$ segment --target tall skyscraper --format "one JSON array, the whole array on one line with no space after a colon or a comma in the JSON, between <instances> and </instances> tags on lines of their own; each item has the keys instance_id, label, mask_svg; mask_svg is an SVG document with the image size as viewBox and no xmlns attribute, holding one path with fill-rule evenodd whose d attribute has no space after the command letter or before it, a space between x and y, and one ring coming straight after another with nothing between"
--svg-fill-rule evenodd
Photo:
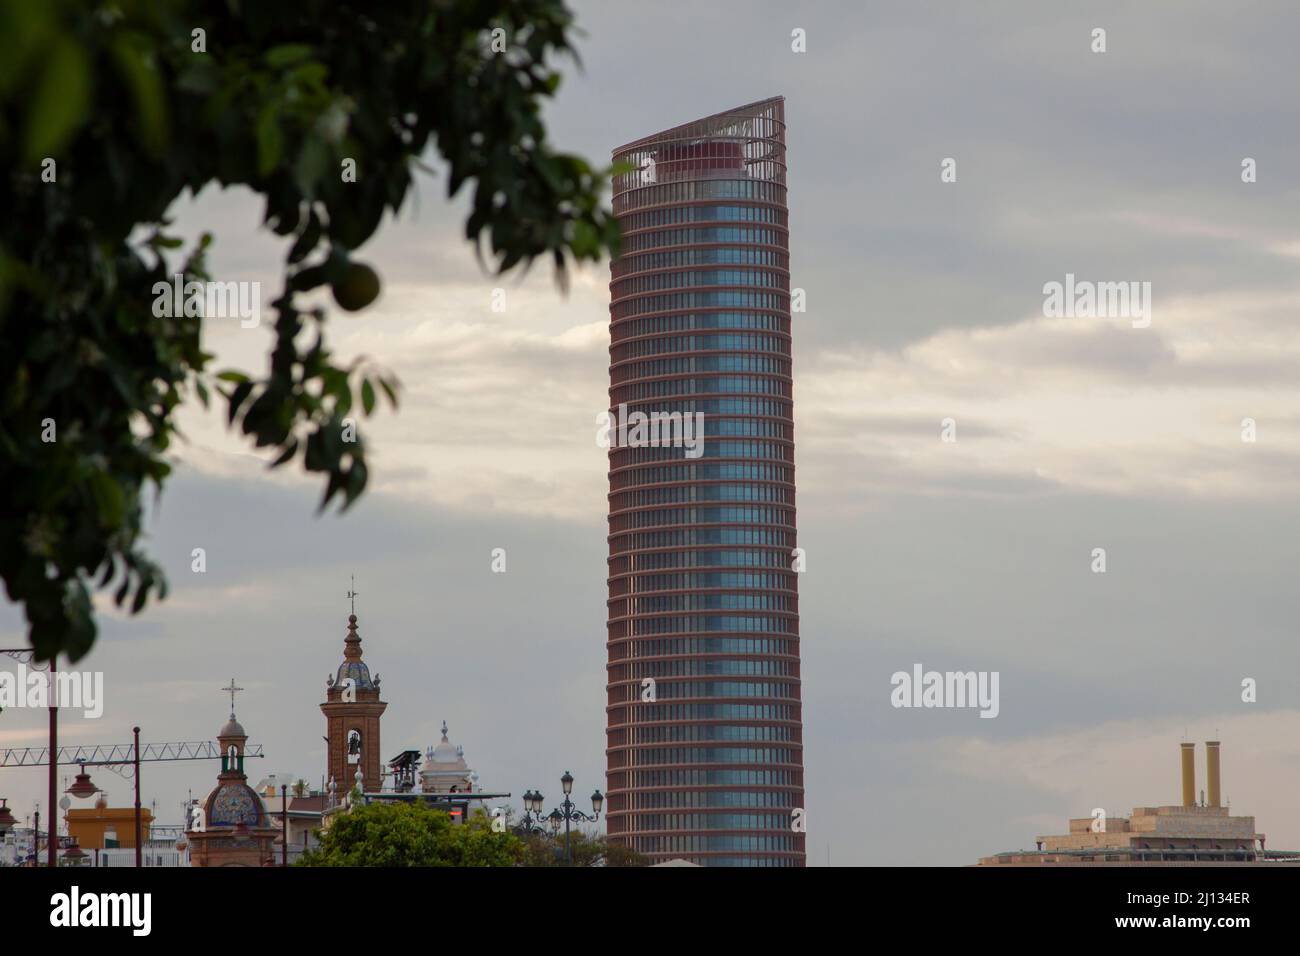
<instances>
[{"instance_id":1,"label":"tall skyscraper","mask_svg":"<svg viewBox=\"0 0 1300 956\"><path fill-rule=\"evenodd\" d=\"M607 813L609 837L661 861L679 857L705 866L801 866L805 863L797 573L784 98L774 97L691 122L615 149L613 159L629 168L614 179L613 208L623 230L622 254L611 266L610 405L614 419L609 456Z\"/></svg>"}]
</instances>

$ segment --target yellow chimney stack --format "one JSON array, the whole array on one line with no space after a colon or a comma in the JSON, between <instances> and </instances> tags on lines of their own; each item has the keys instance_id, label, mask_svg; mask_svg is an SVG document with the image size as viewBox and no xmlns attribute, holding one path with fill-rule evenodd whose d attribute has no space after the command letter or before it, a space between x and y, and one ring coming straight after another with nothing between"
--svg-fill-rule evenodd
<instances>
[{"instance_id":1,"label":"yellow chimney stack","mask_svg":"<svg viewBox=\"0 0 1300 956\"><path fill-rule=\"evenodd\" d=\"M1207 759L1207 771L1208 805L1212 807L1221 807L1220 796L1220 741L1206 741Z\"/></svg>"},{"instance_id":2,"label":"yellow chimney stack","mask_svg":"<svg viewBox=\"0 0 1300 956\"><path fill-rule=\"evenodd\" d=\"M1194 764L1194 743L1181 743L1182 798L1184 807L1192 807L1195 803Z\"/></svg>"}]
</instances>

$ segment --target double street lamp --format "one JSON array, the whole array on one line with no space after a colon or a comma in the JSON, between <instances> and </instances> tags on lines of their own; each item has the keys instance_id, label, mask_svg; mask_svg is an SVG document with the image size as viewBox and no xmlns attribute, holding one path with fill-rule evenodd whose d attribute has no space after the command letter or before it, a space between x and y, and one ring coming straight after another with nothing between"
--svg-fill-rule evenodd
<instances>
[{"instance_id":1,"label":"double street lamp","mask_svg":"<svg viewBox=\"0 0 1300 956\"><path fill-rule=\"evenodd\" d=\"M579 810L570 798L574 780L573 776L567 770L561 778L564 799L558 808L553 809L548 816L543 817L544 797L539 791L529 790L523 795L524 807L524 817L522 827L525 831L543 833L546 829L540 824L543 819L547 821L554 836L558 836L560 825L564 825L566 862L572 865L572 853L570 841L571 823L575 821L594 823L598 821L604 800L603 794L597 788L590 797L594 813L589 815Z\"/></svg>"}]
</instances>

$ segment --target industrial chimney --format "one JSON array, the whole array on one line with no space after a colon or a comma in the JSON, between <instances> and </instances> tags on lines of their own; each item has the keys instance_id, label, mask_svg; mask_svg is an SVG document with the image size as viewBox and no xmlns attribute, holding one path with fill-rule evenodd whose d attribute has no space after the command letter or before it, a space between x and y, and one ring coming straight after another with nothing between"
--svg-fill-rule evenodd
<instances>
[{"instance_id":1,"label":"industrial chimney","mask_svg":"<svg viewBox=\"0 0 1300 956\"><path fill-rule=\"evenodd\" d=\"M1195 806L1194 763L1194 743L1181 743L1181 752L1182 794L1182 806L1187 807Z\"/></svg>"},{"instance_id":2,"label":"industrial chimney","mask_svg":"<svg viewBox=\"0 0 1300 956\"><path fill-rule=\"evenodd\" d=\"M1208 805L1212 807L1220 807L1220 741L1206 741L1207 761L1207 771Z\"/></svg>"}]
</instances>

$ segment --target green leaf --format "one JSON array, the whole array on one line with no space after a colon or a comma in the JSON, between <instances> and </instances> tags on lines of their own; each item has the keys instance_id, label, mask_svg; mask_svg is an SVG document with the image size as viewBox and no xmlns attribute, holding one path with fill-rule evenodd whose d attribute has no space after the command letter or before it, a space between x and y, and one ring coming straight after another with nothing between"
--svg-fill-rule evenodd
<instances>
[{"instance_id":1,"label":"green leaf","mask_svg":"<svg viewBox=\"0 0 1300 956\"><path fill-rule=\"evenodd\" d=\"M363 408L367 416L371 415L374 409L376 397L374 388L369 378L363 379L361 392Z\"/></svg>"},{"instance_id":2,"label":"green leaf","mask_svg":"<svg viewBox=\"0 0 1300 956\"><path fill-rule=\"evenodd\" d=\"M237 385L228 397L228 424L233 424L242 405L251 393L254 384L247 380Z\"/></svg>"},{"instance_id":3,"label":"green leaf","mask_svg":"<svg viewBox=\"0 0 1300 956\"><path fill-rule=\"evenodd\" d=\"M137 614L142 610L146 603L149 589L152 582L150 578L146 577L142 579L131 605L131 614Z\"/></svg>"},{"instance_id":4,"label":"green leaf","mask_svg":"<svg viewBox=\"0 0 1300 956\"><path fill-rule=\"evenodd\" d=\"M72 663L80 660L93 646L96 634L92 606L88 592L83 582L79 578L69 582L64 596L63 609L66 625L62 649Z\"/></svg>"},{"instance_id":5,"label":"green leaf","mask_svg":"<svg viewBox=\"0 0 1300 956\"><path fill-rule=\"evenodd\" d=\"M325 284L328 280L329 271L325 266L317 265L301 270L292 275L290 282L291 288L297 291L307 291Z\"/></svg>"},{"instance_id":6,"label":"green leaf","mask_svg":"<svg viewBox=\"0 0 1300 956\"><path fill-rule=\"evenodd\" d=\"M273 461L269 467L274 468L279 467L291 460L294 456L298 448L298 444L297 440L291 438L279 456Z\"/></svg>"},{"instance_id":7,"label":"green leaf","mask_svg":"<svg viewBox=\"0 0 1300 956\"><path fill-rule=\"evenodd\" d=\"M258 175L264 177L268 175L278 166L281 157L283 142L277 106L274 102L268 102L261 111L258 117L256 131L258 163Z\"/></svg>"},{"instance_id":8,"label":"green leaf","mask_svg":"<svg viewBox=\"0 0 1300 956\"><path fill-rule=\"evenodd\" d=\"M31 102L24 110L28 120L25 135L25 156L28 164L37 165L45 158L59 153L87 117L90 85L89 69L84 51L74 40L64 35L56 41L45 62L37 88Z\"/></svg>"},{"instance_id":9,"label":"green leaf","mask_svg":"<svg viewBox=\"0 0 1300 956\"><path fill-rule=\"evenodd\" d=\"M142 143L151 154L159 154L167 144L167 122L164 90L157 66L149 50L147 39L138 34L120 34L114 39L111 49L115 61L133 96Z\"/></svg>"},{"instance_id":10,"label":"green leaf","mask_svg":"<svg viewBox=\"0 0 1300 956\"><path fill-rule=\"evenodd\" d=\"M268 66L279 69L299 63L311 57L315 51L310 45L302 44L285 44L271 48L264 56L264 60Z\"/></svg>"},{"instance_id":11,"label":"green leaf","mask_svg":"<svg viewBox=\"0 0 1300 956\"><path fill-rule=\"evenodd\" d=\"M125 508L125 497L120 486L114 479L104 472L95 472L90 479L89 484L99 517L100 526L106 529L114 529L120 526Z\"/></svg>"},{"instance_id":12,"label":"green leaf","mask_svg":"<svg viewBox=\"0 0 1300 956\"><path fill-rule=\"evenodd\" d=\"M287 259L290 264L296 264L306 257L318 244L322 235L322 224L314 209L308 217L308 221L293 245Z\"/></svg>"}]
</instances>

